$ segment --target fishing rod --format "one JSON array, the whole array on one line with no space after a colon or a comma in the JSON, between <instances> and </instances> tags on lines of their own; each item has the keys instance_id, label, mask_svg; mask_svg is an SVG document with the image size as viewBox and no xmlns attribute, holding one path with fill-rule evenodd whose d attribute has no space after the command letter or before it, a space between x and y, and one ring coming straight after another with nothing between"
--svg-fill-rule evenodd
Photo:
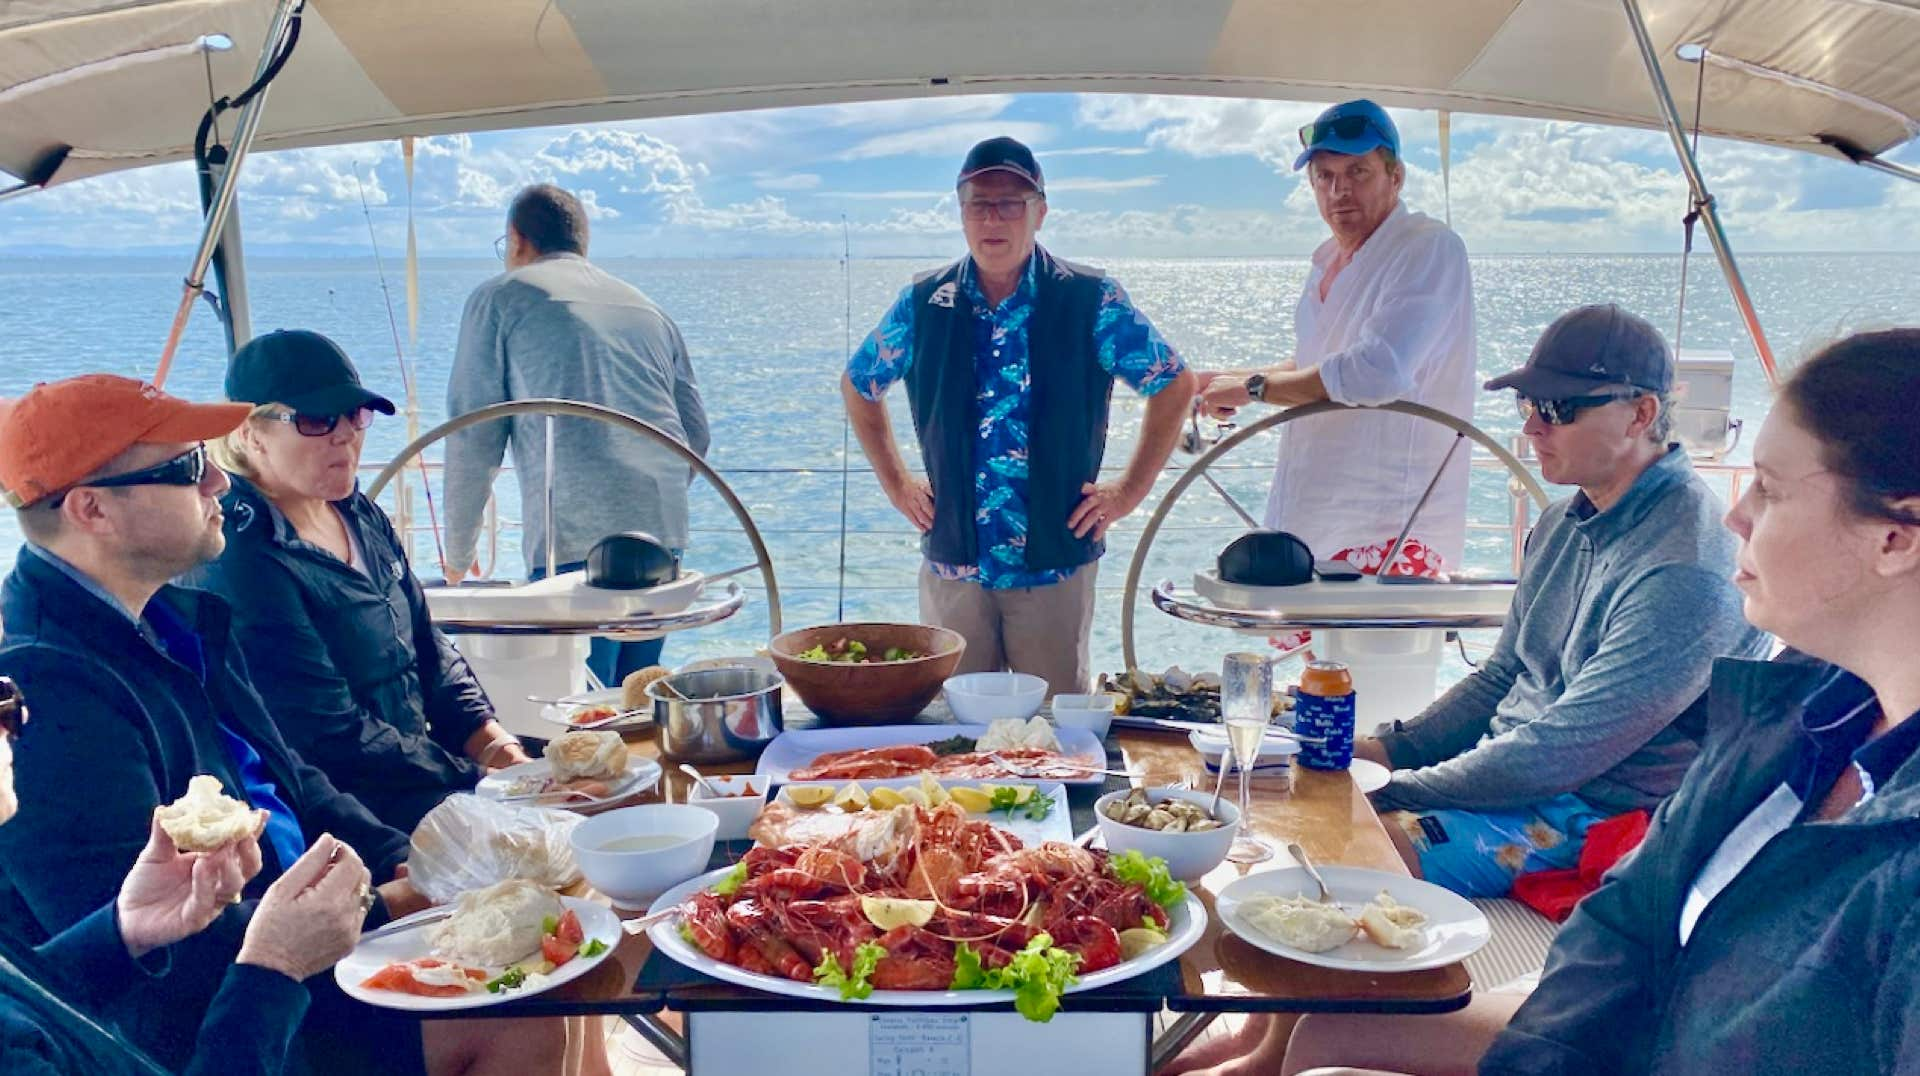
<instances>
[{"instance_id":1,"label":"fishing rod","mask_svg":"<svg viewBox=\"0 0 1920 1076\"><path fill-rule=\"evenodd\" d=\"M417 414L417 399L412 378L398 331L397 321L378 243L357 160L353 171L379 279L399 371L407 403L410 422ZM419 466L432 535L443 578L455 581L447 561L431 487L430 476L425 456L423 452L415 458Z\"/></svg>"},{"instance_id":2,"label":"fishing rod","mask_svg":"<svg viewBox=\"0 0 1920 1076\"><path fill-rule=\"evenodd\" d=\"M843 414L842 479L839 539L839 559L835 621L845 622L844 603L846 584L848 508L849 500L849 470L851 445L850 416ZM842 261L845 303L843 355L851 356L851 273L850 228L846 217L843 213L843 257Z\"/></svg>"}]
</instances>

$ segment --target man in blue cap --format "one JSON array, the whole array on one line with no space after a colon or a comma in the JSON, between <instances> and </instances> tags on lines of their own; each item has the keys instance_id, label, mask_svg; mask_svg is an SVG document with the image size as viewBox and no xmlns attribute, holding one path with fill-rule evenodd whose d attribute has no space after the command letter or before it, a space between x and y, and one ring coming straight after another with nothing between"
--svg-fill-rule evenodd
<instances>
[{"instance_id":1,"label":"man in blue cap","mask_svg":"<svg viewBox=\"0 0 1920 1076\"><path fill-rule=\"evenodd\" d=\"M1314 252L1307 284L1295 311L1296 349L1292 359L1264 369L1202 373L1201 407L1222 419L1253 400L1289 407L1325 400L1359 406L1406 400L1472 419L1475 365L1471 279L1464 244L1445 224L1401 205L1405 173L1397 129L1385 110L1369 100L1334 105L1300 131L1302 149L1293 167L1307 172L1319 211L1333 234ZM1446 456L1454 435L1441 425L1401 415L1368 412L1314 417L1285 425L1265 523L1304 538L1318 561L1344 561L1364 572L1431 576L1459 565L1464 554L1468 456L1456 452L1392 565L1382 562Z\"/></svg>"},{"instance_id":2,"label":"man in blue cap","mask_svg":"<svg viewBox=\"0 0 1920 1076\"><path fill-rule=\"evenodd\" d=\"M1107 529L1142 503L1176 441L1192 400L1194 377L1117 283L1099 271L1057 259L1034 241L1047 213L1044 177L1030 149L1010 137L983 140L967 155L955 184L969 256L915 278L849 362L841 389L850 420L889 500L922 534L921 619L958 631L968 643L960 672L1012 669L1047 679L1050 693L1083 691L1090 674L1089 647L1095 576ZM1118 480L1101 480L1113 380L1119 378L1148 400L1137 447ZM895 443L882 394L903 380L927 477L911 475Z\"/></svg>"}]
</instances>

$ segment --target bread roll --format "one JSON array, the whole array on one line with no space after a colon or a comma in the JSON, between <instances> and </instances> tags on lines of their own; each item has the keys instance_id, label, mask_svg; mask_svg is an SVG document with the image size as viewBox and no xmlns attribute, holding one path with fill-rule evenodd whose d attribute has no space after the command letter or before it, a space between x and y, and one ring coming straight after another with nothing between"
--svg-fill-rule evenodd
<instances>
[{"instance_id":1,"label":"bread roll","mask_svg":"<svg viewBox=\"0 0 1920 1076\"><path fill-rule=\"evenodd\" d=\"M1383 891L1362 909L1358 922L1360 927L1375 943L1387 948L1400 949L1412 948L1422 941L1423 935L1420 928L1427 920L1427 916L1417 909L1397 903Z\"/></svg>"},{"instance_id":2,"label":"bread roll","mask_svg":"<svg viewBox=\"0 0 1920 1076\"><path fill-rule=\"evenodd\" d=\"M196 775L190 779L186 794L179 799L158 809L157 816L163 829L182 852L211 852L252 834L257 824L256 813L248 805L225 795L220 780L208 775Z\"/></svg>"},{"instance_id":3,"label":"bread roll","mask_svg":"<svg viewBox=\"0 0 1920 1076\"><path fill-rule=\"evenodd\" d=\"M631 710L650 708L651 702L646 693L646 689L652 682L671 675L671 670L663 666L655 665L637 670L627 675L622 682L622 709Z\"/></svg>"},{"instance_id":4,"label":"bread roll","mask_svg":"<svg viewBox=\"0 0 1920 1076\"><path fill-rule=\"evenodd\" d=\"M547 747L546 756L550 763L552 779L563 782L580 778L611 780L622 776L627 769L628 753L624 742L618 733L602 731L571 731L553 740Z\"/></svg>"}]
</instances>

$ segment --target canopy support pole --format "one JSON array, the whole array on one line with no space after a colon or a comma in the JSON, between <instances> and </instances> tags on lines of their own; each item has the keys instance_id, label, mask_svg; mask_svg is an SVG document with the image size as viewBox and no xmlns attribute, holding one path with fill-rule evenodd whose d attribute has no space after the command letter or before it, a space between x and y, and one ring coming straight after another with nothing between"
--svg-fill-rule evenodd
<instances>
[{"instance_id":1,"label":"canopy support pole","mask_svg":"<svg viewBox=\"0 0 1920 1076\"><path fill-rule=\"evenodd\" d=\"M1778 383L1776 363L1719 217L1716 204L1708 188L1686 136L1685 125L1673 98L1637 0L1622 0L1623 7L1643 61L1656 102L1690 188L1739 314L1751 339L1770 385Z\"/></svg>"},{"instance_id":2,"label":"canopy support pole","mask_svg":"<svg viewBox=\"0 0 1920 1076\"><path fill-rule=\"evenodd\" d=\"M219 294L218 310L222 316L229 356L252 337L249 300L246 276L240 214L238 204L232 204L221 229L211 264ZM210 164L199 180L203 212L208 206L222 174L230 169L228 165Z\"/></svg>"},{"instance_id":3,"label":"canopy support pole","mask_svg":"<svg viewBox=\"0 0 1920 1076\"><path fill-rule=\"evenodd\" d=\"M183 293L153 379L155 386L163 386L173 358L177 351L195 303L205 289L205 276L215 250L221 243L236 192L239 174L252 145L264 112L268 87L264 85L242 108L230 151L209 203L200 241L183 285ZM255 81L264 76L272 66L295 13L305 0L278 0L255 72Z\"/></svg>"},{"instance_id":4,"label":"canopy support pole","mask_svg":"<svg viewBox=\"0 0 1920 1076\"><path fill-rule=\"evenodd\" d=\"M1836 136L1822 135L1819 140L1857 165L1920 184L1920 169L1888 161L1864 149Z\"/></svg>"}]
</instances>

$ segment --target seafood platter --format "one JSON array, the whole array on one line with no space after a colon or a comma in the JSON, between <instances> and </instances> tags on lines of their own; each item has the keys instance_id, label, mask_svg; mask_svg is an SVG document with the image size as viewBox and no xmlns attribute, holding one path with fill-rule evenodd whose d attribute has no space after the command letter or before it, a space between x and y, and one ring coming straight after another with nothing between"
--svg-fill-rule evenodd
<instances>
[{"instance_id":1,"label":"seafood platter","mask_svg":"<svg viewBox=\"0 0 1920 1076\"><path fill-rule=\"evenodd\" d=\"M1070 785L1100 786L1108 762L1102 740L1083 728L1053 728L1041 717L1025 722L1007 720L985 725L940 724L788 730L772 741L760 757L755 773L776 782L835 781L914 777L926 772L941 781L1057 781Z\"/></svg>"}]
</instances>

